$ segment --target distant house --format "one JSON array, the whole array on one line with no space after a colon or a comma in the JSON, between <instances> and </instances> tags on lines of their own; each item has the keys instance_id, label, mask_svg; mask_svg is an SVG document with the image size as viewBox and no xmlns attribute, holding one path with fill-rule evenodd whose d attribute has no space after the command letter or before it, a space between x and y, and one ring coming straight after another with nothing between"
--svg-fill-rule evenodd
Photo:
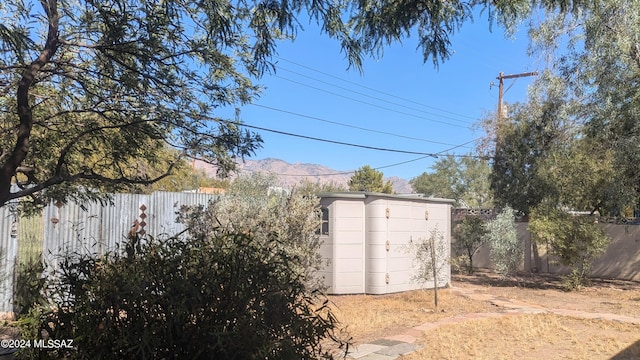
<instances>
[{"instance_id":1,"label":"distant house","mask_svg":"<svg viewBox=\"0 0 640 360\"><path fill-rule=\"evenodd\" d=\"M444 236L444 242L449 254L451 219L451 208L455 200L418 197L414 194L409 196L359 192L320 193L323 221L320 234L324 241L320 253L331 262L322 272L330 294L382 294L398 292L421 288L423 284L412 281L412 276L415 272L413 257L407 249L408 243L428 238L429 232L437 226ZM450 267L445 267L438 276L440 285L450 284Z\"/></svg>"}]
</instances>

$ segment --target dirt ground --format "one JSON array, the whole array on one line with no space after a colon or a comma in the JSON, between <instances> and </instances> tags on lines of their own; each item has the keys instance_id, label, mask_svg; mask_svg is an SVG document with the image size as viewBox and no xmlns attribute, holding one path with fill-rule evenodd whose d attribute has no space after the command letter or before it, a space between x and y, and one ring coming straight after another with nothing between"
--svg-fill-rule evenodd
<instances>
[{"instance_id":1,"label":"dirt ground","mask_svg":"<svg viewBox=\"0 0 640 360\"><path fill-rule=\"evenodd\" d=\"M538 314L511 314L494 318L465 321L440 327L435 331L427 332L417 341L425 346L423 350L402 357L403 360L436 359L600 359L623 360L640 359L640 283L619 280L593 279L590 286L572 292L564 291L561 277L543 274L522 274L516 279L505 280L491 272L481 270L472 275L452 274L452 287L491 297L508 300L520 304L527 304L549 310ZM612 320L608 314L622 315L625 321ZM507 309L495 306L493 312L505 314Z\"/></svg>"},{"instance_id":2,"label":"dirt ground","mask_svg":"<svg viewBox=\"0 0 640 360\"><path fill-rule=\"evenodd\" d=\"M607 279L591 279L591 285L574 291L564 291L561 277L547 274L521 274L515 279L504 280L495 273L485 270L479 270L472 275L460 274L452 274L452 283L454 287L474 287L479 291L548 308L566 309L596 313L609 313L636 317L640 317L640 283L636 282Z\"/></svg>"}]
</instances>

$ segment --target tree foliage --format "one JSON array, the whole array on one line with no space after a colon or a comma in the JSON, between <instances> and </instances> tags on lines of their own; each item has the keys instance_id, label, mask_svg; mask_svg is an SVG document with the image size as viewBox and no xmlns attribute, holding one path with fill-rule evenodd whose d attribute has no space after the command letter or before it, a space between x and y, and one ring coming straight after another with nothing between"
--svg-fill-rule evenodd
<instances>
[{"instance_id":1,"label":"tree foliage","mask_svg":"<svg viewBox=\"0 0 640 360\"><path fill-rule=\"evenodd\" d=\"M297 184L292 191L314 196L316 196L320 193L341 192L347 191L347 188L343 184L339 184L333 181L329 182L313 182L309 180L305 179Z\"/></svg>"},{"instance_id":2,"label":"tree foliage","mask_svg":"<svg viewBox=\"0 0 640 360\"><path fill-rule=\"evenodd\" d=\"M565 285L570 289L574 289L587 283L592 261L604 252L609 244L609 240L603 228L596 223L593 217L587 216L574 216L556 207L542 205L533 210L529 227L533 240L546 246L552 255L556 256L561 264L570 267L571 273L566 277Z\"/></svg>"},{"instance_id":3,"label":"tree foliage","mask_svg":"<svg viewBox=\"0 0 640 360\"><path fill-rule=\"evenodd\" d=\"M359 191L372 192L385 193L389 194L393 193L392 183L390 180L386 182L383 181L383 173L370 167L368 164L356 170L348 182L349 191Z\"/></svg>"},{"instance_id":4,"label":"tree foliage","mask_svg":"<svg viewBox=\"0 0 640 360\"><path fill-rule=\"evenodd\" d=\"M470 156L463 157L459 160L453 156L449 155L435 162L432 167L433 172L429 173L426 172L411 180L410 182L414 190L427 196L455 199L457 206L461 206L475 208L488 208L493 206L493 201L489 185L489 179L490 169L488 161Z\"/></svg>"},{"instance_id":5,"label":"tree foliage","mask_svg":"<svg viewBox=\"0 0 640 360\"><path fill-rule=\"evenodd\" d=\"M539 101L532 98L528 104L515 104L507 121L500 124L490 180L492 190L498 206L502 207L507 205L527 215L533 207L541 202L549 192L549 179L541 175L541 163L558 145L566 134L562 116L559 111L560 107L559 103L546 99Z\"/></svg>"},{"instance_id":6,"label":"tree foliage","mask_svg":"<svg viewBox=\"0 0 640 360\"><path fill-rule=\"evenodd\" d=\"M552 151L546 158L542 159L539 174L543 178L551 180L547 182L547 192L545 198L545 203L553 203L563 208L581 211L597 212L601 214L614 212L620 205L625 203L624 196L625 191L619 187L623 185L616 182L617 169L614 168L614 150L590 138L577 138Z\"/></svg>"},{"instance_id":7,"label":"tree foliage","mask_svg":"<svg viewBox=\"0 0 640 360\"><path fill-rule=\"evenodd\" d=\"M279 244L281 240L275 233L265 242L247 234L227 233L221 229L210 236L191 235L184 238L152 239L127 255L112 254L102 258L89 255L66 255L57 275L49 278L47 295L50 302L30 314L34 321L23 335L30 339L74 340L72 348L23 348L23 356L34 358L113 359L154 359L182 357L192 359L303 359L332 358L340 350L344 354L347 344L338 330L338 324L326 298L308 288L303 278L292 269L296 262Z\"/></svg>"},{"instance_id":8,"label":"tree foliage","mask_svg":"<svg viewBox=\"0 0 640 360\"><path fill-rule=\"evenodd\" d=\"M276 246L278 250L290 257L288 266L314 289L323 289L323 282L315 274L325 263L319 252L321 241L318 232L321 225L321 219L319 198L315 195L297 191L290 193L278 187L275 177L256 173L249 176L236 178L230 185L223 196L212 202L205 208L200 207L184 208L179 219L185 222L192 234L201 237L211 237L221 229L231 233L251 234L256 243L262 243L266 246ZM277 243L271 240L274 236L278 239Z\"/></svg>"},{"instance_id":9,"label":"tree foliage","mask_svg":"<svg viewBox=\"0 0 640 360\"><path fill-rule=\"evenodd\" d=\"M524 253L522 244L518 238L515 222L514 210L507 206L502 211L495 219L488 222L486 226L487 232L487 241L490 245L490 256L495 265L498 272L505 276L515 275L523 260Z\"/></svg>"},{"instance_id":10,"label":"tree foliage","mask_svg":"<svg viewBox=\"0 0 640 360\"><path fill-rule=\"evenodd\" d=\"M597 211L614 215L621 213L624 208L637 206L640 198L640 173L635 165L639 160L637 148L639 131L636 119L640 109L638 101L640 66L640 49L638 43L640 5L635 2L617 1L595 2L594 7L570 17L554 12L546 12L539 22L533 22L530 32L533 42L532 50L547 61L548 67L534 87L536 93L550 94L559 105L556 113L576 130L562 141L562 145L541 160L543 176L551 179L555 188L550 202L577 210Z\"/></svg>"},{"instance_id":11,"label":"tree foliage","mask_svg":"<svg viewBox=\"0 0 640 360\"><path fill-rule=\"evenodd\" d=\"M473 216L467 216L453 228L453 235L455 239L453 245L458 253L463 253L468 257L467 270L470 275L474 270L473 261L473 257L475 254L487 241L486 235L487 231L485 223L481 218Z\"/></svg>"},{"instance_id":12,"label":"tree foliage","mask_svg":"<svg viewBox=\"0 0 640 360\"><path fill-rule=\"evenodd\" d=\"M227 189L230 185L230 178L219 178L211 176L201 169L195 169L189 164L182 162L175 166L172 174L152 184L140 187L140 191L147 193L155 191L181 192L184 191L197 191L203 188Z\"/></svg>"},{"instance_id":13,"label":"tree foliage","mask_svg":"<svg viewBox=\"0 0 640 360\"><path fill-rule=\"evenodd\" d=\"M242 129L239 121L222 118L217 110L224 107L237 108L255 99L260 91L252 80L273 67L269 63L279 39L293 38L302 25L298 18L302 14L319 23L323 32L339 41L350 65L360 68L365 55L380 56L384 46L416 34L425 59L432 58L436 64L450 56L450 36L477 11L487 11L491 22L497 22L511 28L530 13L533 6L574 11L591 6L591 2L576 0L440 2L354 1L307 0L299 1L167 1L156 3L122 0L108 2L43 0L36 6L17 0L10 0L0 5L4 20L0 28L0 130L5 135L0 141L0 206L10 200L27 197L37 206L51 199L64 200L68 197L95 199L104 191L126 190L133 184L149 184L171 173L176 159L158 158L157 152L167 146L180 149L180 156L203 158L218 165L222 173L233 169L235 157L249 156L259 147L261 138Z\"/></svg>"}]
</instances>

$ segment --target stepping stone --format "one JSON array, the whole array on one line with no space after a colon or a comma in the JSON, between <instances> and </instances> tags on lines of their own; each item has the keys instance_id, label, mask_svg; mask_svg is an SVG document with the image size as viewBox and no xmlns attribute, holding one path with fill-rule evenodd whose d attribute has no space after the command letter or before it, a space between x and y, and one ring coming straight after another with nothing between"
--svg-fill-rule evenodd
<instances>
[{"instance_id":1,"label":"stepping stone","mask_svg":"<svg viewBox=\"0 0 640 360\"><path fill-rule=\"evenodd\" d=\"M376 354L380 354L390 356L395 356L402 355L416 351L418 348L416 344L405 343L401 343L396 345L385 348L376 352Z\"/></svg>"},{"instance_id":2,"label":"stepping stone","mask_svg":"<svg viewBox=\"0 0 640 360\"><path fill-rule=\"evenodd\" d=\"M350 347L349 354L348 352L348 357L355 359L360 359L370 354L385 348L386 347L382 345L368 344L361 344L356 346Z\"/></svg>"},{"instance_id":3,"label":"stepping stone","mask_svg":"<svg viewBox=\"0 0 640 360\"><path fill-rule=\"evenodd\" d=\"M392 346L405 343L406 342L396 340L388 339L380 339L372 342L370 343L372 344L386 346Z\"/></svg>"}]
</instances>

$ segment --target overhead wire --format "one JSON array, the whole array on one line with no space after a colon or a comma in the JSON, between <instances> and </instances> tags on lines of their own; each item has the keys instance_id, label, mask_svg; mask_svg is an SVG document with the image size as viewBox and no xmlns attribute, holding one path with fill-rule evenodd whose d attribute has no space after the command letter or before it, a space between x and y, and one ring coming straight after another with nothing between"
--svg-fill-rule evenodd
<instances>
[{"instance_id":1,"label":"overhead wire","mask_svg":"<svg viewBox=\"0 0 640 360\"><path fill-rule=\"evenodd\" d=\"M436 153L421 152L387 148L352 143L304 135L262 127L241 122L224 120L225 122L239 126L293 137L345 146L356 147L370 150L421 155L417 158L374 168L376 170L405 164L421 160L430 157L436 158L451 150L465 146L479 139L476 139L460 144ZM446 143L428 140L351 125L334 121L259 104L249 104L258 107L324 122L365 131L414 140L444 145L454 145ZM324 75L391 97L450 114L476 120L476 118L423 104L353 82L294 62L278 56L279 59ZM320 88L281 76L273 75L280 79L351 100L398 113L448 125L466 128L469 127L429 118L400 111L357 99ZM467 124L470 124L462 120L436 114L393 102L327 82L278 66L281 69L303 77L380 101L394 105ZM355 171L347 171L327 174L278 174L289 176L326 176L351 174ZM483 156L450 154L450 156L458 157L487 158ZM223 121L219 119L211 119L217 121Z\"/></svg>"},{"instance_id":2,"label":"overhead wire","mask_svg":"<svg viewBox=\"0 0 640 360\"><path fill-rule=\"evenodd\" d=\"M489 157L477 155L445 154L447 152L457 148L462 147L480 139L478 138L474 139L436 153L427 153L409 152L402 150L387 149L360 145L356 144L340 142L301 135L284 132L276 130L263 128L251 125L243 124L238 125L252 128L292 136L338 144L357 147L374 150L379 150L403 153L423 154L423 156L414 159L377 167L372 169L377 170L397 166L421 160L430 157L437 158L444 155L462 158L471 158L488 159ZM274 174L281 176L301 177L310 176L329 176L346 175L354 173L355 169L350 171L348 171L320 174Z\"/></svg>"},{"instance_id":3,"label":"overhead wire","mask_svg":"<svg viewBox=\"0 0 640 360\"><path fill-rule=\"evenodd\" d=\"M352 170L350 171L346 171L329 173L317 174L286 174L276 173L274 174L280 176L299 177L327 176L333 176L353 174L357 170ZM378 170L401 165L417 161L422 160L429 157L434 157L431 155L426 155L416 158L396 163L375 167L372 169ZM449 151L479 140L479 138L477 138L448 149L443 150L435 154L436 157L440 156ZM486 157L476 156L480 158L486 159ZM450 155L453 156L460 156L458 155ZM465 155L468 157L471 155Z\"/></svg>"},{"instance_id":4,"label":"overhead wire","mask_svg":"<svg viewBox=\"0 0 640 360\"><path fill-rule=\"evenodd\" d=\"M269 128L253 125L243 122L216 118L202 114L198 115L206 120L210 120L219 123L223 123L258 130L294 137L310 140L329 143L346 146L361 148L371 150L390 152L407 154L422 155L428 157L437 157L443 154L440 153L434 153L387 148L351 143L328 139L293 133ZM482 156L468 155L452 155L458 157L472 157L483 158ZM460 147L462 145L456 145L454 148Z\"/></svg>"},{"instance_id":5,"label":"overhead wire","mask_svg":"<svg viewBox=\"0 0 640 360\"><path fill-rule=\"evenodd\" d=\"M446 125L457 127L465 128L469 128L470 124L466 126L455 124L441 120L437 120L414 114L393 109L383 106L375 104L351 97L320 88L287 78L278 75L274 75L275 77L294 83L336 96L348 99L349 100L361 103L378 108L394 112L400 114L417 118Z\"/></svg>"},{"instance_id":6,"label":"overhead wire","mask_svg":"<svg viewBox=\"0 0 640 360\"><path fill-rule=\"evenodd\" d=\"M344 79L338 76L333 75L313 68L281 57L279 56L275 56L276 58L286 62L329 77L348 83L355 85L368 90L372 91L397 99L410 103L428 108L442 112L454 115L461 117L468 118L474 121L478 119L475 117L458 113L443 109L408 99L393 94L360 84L356 82Z\"/></svg>"},{"instance_id":7,"label":"overhead wire","mask_svg":"<svg viewBox=\"0 0 640 360\"><path fill-rule=\"evenodd\" d=\"M469 125L471 121L461 120L451 117L438 114L402 104L378 97L373 96L368 94L351 89L326 81L288 69L278 65L275 66L280 69L294 74L309 79L331 86L354 93L363 96L379 101L405 108L411 110L421 112L430 115L432 115ZM276 77L283 78L276 75ZM289 80L284 78L282 79Z\"/></svg>"},{"instance_id":8,"label":"overhead wire","mask_svg":"<svg viewBox=\"0 0 640 360\"><path fill-rule=\"evenodd\" d=\"M279 134L288 136L295 137L329 143L372 150L418 155L434 156L436 155L432 153L395 149L385 148L374 146L365 145L345 142L327 139L292 133L278 130L261 127L244 123L235 122L235 125Z\"/></svg>"},{"instance_id":9,"label":"overhead wire","mask_svg":"<svg viewBox=\"0 0 640 360\"><path fill-rule=\"evenodd\" d=\"M443 145L455 145L453 144L447 143L430 140L419 138L388 132L347 124L314 116L308 115L264 105L252 103L251 106L253 106L283 113L318 121L336 125L360 130L363 131L381 134L411 140Z\"/></svg>"}]
</instances>

